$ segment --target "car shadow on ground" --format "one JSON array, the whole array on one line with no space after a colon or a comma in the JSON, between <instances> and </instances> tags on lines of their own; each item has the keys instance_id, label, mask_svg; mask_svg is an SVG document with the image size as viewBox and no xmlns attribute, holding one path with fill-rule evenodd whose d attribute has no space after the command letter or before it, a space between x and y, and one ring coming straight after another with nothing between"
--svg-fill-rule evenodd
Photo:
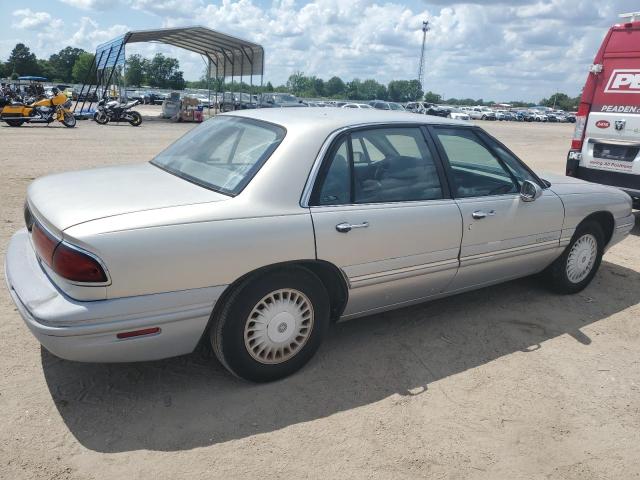
<instances>
[{"instance_id":1,"label":"car shadow on ground","mask_svg":"<svg viewBox=\"0 0 640 480\"><path fill-rule=\"evenodd\" d=\"M284 380L268 384L250 384L234 378L223 369L206 348L187 356L153 362L130 364L85 364L60 360L42 349L42 363L48 388L62 418L72 433L84 447L101 452L118 452L145 449L164 451L186 450L273 431L377 402L390 396L428 395L430 383L516 352L530 352L545 348L544 342L564 334L570 335L587 348L591 341L580 329L638 303L637 290L631 286L640 284L640 272L604 261L600 271L588 289L574 296L554 295L543 288L537 279L529 278L407 308L335 325L318 354L302 371Z\"/></svg>"}]
</instances>

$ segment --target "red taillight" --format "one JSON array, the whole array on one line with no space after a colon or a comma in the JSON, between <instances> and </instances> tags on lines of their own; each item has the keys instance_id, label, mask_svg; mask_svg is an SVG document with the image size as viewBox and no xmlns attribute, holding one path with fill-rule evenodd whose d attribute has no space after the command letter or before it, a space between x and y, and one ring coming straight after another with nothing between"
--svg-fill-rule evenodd
<instances>
[{"instance_id":1,"label":"red taillight","mask_svg":"<svg viewBox=\"0 0 640 480\"><path fill-rule=\"evenodd\" d=\"M160 332L162 330L158 327L149 328L133 331L117 333L117 339L123 339L141 336L155 334Z\"/></svg>"},{"instance_id":2,"label":"red taillight","mask_svg":"<svg viewBox=\"0 0 640 480\"><path fill-rule=\"evenodd\" d=\"M96 259L89 255L69 246L64 243L60 243L55 250L53 254L51 266L55 273L69 280L84 283L102 283L107 281L107 277L105 272L101 265Z\"/></svg>"},{"instance_id":3,"label":"red taillight","mask_svg":"<svg viewBox=\"0 0 640 480\"><path fill-rule=\"evenodd\" d=\"M36 222L32 225L32 239L34 246L36 252L42 261L52 267L52 259L55 250L60 241L47 232L47 231Z\"/></svg>"},{"instance_id":4,"label":"red taillight","mask_svg":"<svg viewBox=\"0 0 640 480\"><path fill-rule=\"evenodd\" d=\"M576 116L576 120L574 132L572 139L571 148L573 150L582 150L583 142L585 134L585 129L590 107L589 103L580 103Z\"/></svg>"}]
</instances>

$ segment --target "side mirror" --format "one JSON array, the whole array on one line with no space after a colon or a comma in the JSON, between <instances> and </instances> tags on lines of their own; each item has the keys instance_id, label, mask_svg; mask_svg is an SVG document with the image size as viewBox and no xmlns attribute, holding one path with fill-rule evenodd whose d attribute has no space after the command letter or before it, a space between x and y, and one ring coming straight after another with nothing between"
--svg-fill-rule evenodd
<instances>
[{"instance_id":1,"label":"side mirror","mask_svg":"<svg viewBox=\"0 0 640 480\"><path fill-rule=\"evenodd\" d=\"M542 195L543 191L541 187L536 183L530 180L525 180L522 185L520 195L522 200L526 202L531 202L536 200Z\"/></svg>"}]
</instances>

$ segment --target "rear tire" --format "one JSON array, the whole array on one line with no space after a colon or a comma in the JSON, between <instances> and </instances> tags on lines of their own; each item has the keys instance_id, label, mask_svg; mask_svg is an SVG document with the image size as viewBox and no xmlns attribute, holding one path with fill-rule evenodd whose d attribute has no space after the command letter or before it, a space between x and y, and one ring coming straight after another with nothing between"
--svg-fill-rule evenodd
<instances>
[{"instance_id":1,"label":"rear tire","mask_svg":"<svg viewBox=\"0 0 640 480\"><path fill-rule=\"evenodd\" d=\"M312 272L300 267L293 267L247 279L234 289L215 316L210 331L210 342L219 361L233 374L246 380L257 382L273 381L290 375L304 366L316 352L323 340L329 325L329 297L322 283Z\"/></svg>"},{"instance_id":2,"label":"rear tire","mask_svg":"<svg viewBox=\"0 0 640 480\"><path fill-rule=\"evenodd\" d=\"M563 294L572 294L582 291L592 280L601 264L605 243L603 231L599 224L594 221L588 221L578 226L569 244L561 256L557 259L545 270L544 275L551 290Z\"/></svg>"},{"instance_id":3,"label":"rear tire","mask_svg":"<svg viewBox=\"0 0 640 480\"><path fill-rule=\"evenodd\" d=\"M20 127L23 123L23 121L19 120L5 120L6 123L11 127Z\"/></svg>"},{"instance_id":4,"label":"rear tire","mask_svg":"<svg viewBox=\"0 0 640 480\"><path fill-rule=\"evenodd\" d=\"M129 121L130 125L138 127L142 122L142 118L140 114L136 111L131 111L130 114L133 118Z\"/></svg>"}]
</instances>

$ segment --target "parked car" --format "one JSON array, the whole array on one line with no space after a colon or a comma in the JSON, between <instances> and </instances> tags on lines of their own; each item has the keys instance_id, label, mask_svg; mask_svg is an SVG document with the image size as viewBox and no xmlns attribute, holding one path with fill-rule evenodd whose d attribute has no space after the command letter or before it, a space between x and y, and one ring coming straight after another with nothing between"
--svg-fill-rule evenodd
<instances>
[{"instance_id":1,"label":"parked car","mask_svg":"<svg viewBox=\"0 0 640 480\"><path fill-rule=\"evenodd\" d=\"M405 109L410 112L414 113L423 114L427 111L426 110L422 102L410 102L405 105Z\"/></svg>"},{"instance_id":2,"label":"parked car","mask_svg":"<svg viewBox=\"0 0 640 480\"><path fill-rule=\"evenodd\" d=\"M522 121L531 122L534 120L533 115L527 110L517 110L515 113L515 117L517 121Z\"/></svg>"},{"instance_id":3,"label":"parked car","mask_svg":"<svg viewBox=\"0 0 640 480\"><path fill-rule=\"evenodd\" d=\"M469 112L469 114L472 119L491 120L496 120L496 116L494 111L486 107L473 107Z\"/></svg>"},{"instance_id":4,"label":"parked car","mask_svg":"<svg viewBox=\"0 0 640 480\"><path fill-rule=\"evenodd\" d=\"M223 112L238 110L252 109L256 108L260 105L257 97L244 92L225 92L222 95L222 102L220 107Z\"/></svg>"},{"instance_id":5,"label":"parked car","mask_svg":"<svg viewBox=\"0 0 640 480\"><path fill-rule=\"evenodd\" d=\"M536 110L531 110L530 113L534 122L547 122L548 120L548 116L540 111Z\"/></svg>"},{"instance_id":6,"label":"parked car","mask_svg":"<svg viewBox=\"0 0 640 480\"><path fill-rule=\"evenodd\" d=\"M444 117L448 117L451 112L451 108L446 108L439 105L434 104L426 102L424 102L423 105L425 109L425 114L430 115Z\"/></svg>"},{"instance_id":7,"label":"parked car","mask_svg":"<svg viewBox=\"0 0 640 480\"><path fill-rule=\"evenodd\" d=\"M369 104L372 108L380 110L391 110L391 107L389 103L385 101L381 101L375 100L374 101L370 101Z\"/></svg>"},{"instance_id":8,"label":"parked car","mask_svg":"<svg viewBox=\"0 0 640 480\"><path fill-rule=\"evenodd\" d=\"M548 286L561 293L575 293L588 286L598 269L604 251L624 238L635 225L629 196L616 188L591 184L566 176L538 176L502 144L474 124L401 112L307 109L246 109L218 116L193 129L148 163L56 174L36 180L28 188L25 210L26 227L13 236L6 250L6 278L16 307L37 339L56 356L78 361L119 362L150 360L190 353L202 339L210 344L223 365L237 376L254 381L269 381L288 375L302 367L319 347L332 321L359 317L543 272Z\"/></svg>"},{"instance_id":9,"label":"parked car","mask_svg":"<svg viewBox=\"0 0 640 480\"><path fill-rule=\"evenodd\" d=\"M471 119L468 113L462 110L452 108L448 116L450 118L458 120L463 120L467 121Z\"/></svg>"},{"instance_id":10,"label":"parked car","mask_svg":"<svg viewBox=\"0 0 640 480\"><path fill-rule=\"evenodd\" d=\"M263 94L260 103L260 108L277 108L300 107L306 107L306 105L299 99L295 96L290 94L284 93L266 93L268 94Z\"/></svg>"},{"instance_id":11,"label":"parked car","mask_svg":"<svg viewBox=\"0 0 640 480\"><path fill-rule=\"evenodd\" d=\"M512 121L516 120L516 118L515 114L510 111L506 110L495 110L496 120L503 121Z\"/></svg>"},{"instance_id":12,"label":"parked car","mask_svg":"<svg viewBox=\"0 0 640 480\"><path fill-rule=\"evenodd\" d=\"M584 87L575 122L575 129L566 165L566 174L593 182L617 186L633 197L636 207L640 209L640 146L638 134L640 130L640 57L637 52L640 39L640 22L637 14L629 14L627 20L611 27L605 37L594 59Z\"/></svg>"},{"instance_id":13,"label":"parked car","mask_svg":"<svg viewBox=\"0 0 640 480\"><path fill-rule=\"evenodd\" d=\"M343 105L339 108L363 109L372 109L371 105L366 104L354 103L347 103Z\"/></svg>"}]
</instances>

